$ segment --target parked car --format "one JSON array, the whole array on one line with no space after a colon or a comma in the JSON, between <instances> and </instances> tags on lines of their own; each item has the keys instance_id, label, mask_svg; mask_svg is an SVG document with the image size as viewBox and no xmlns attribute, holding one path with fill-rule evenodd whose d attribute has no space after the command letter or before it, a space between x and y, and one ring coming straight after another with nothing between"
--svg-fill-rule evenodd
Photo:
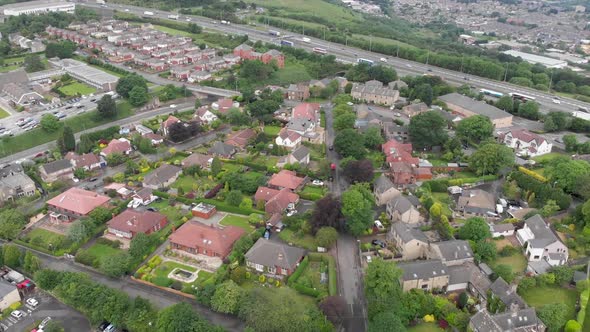
<instances>
[{"instance_id":1,"label":"parked car","mask_svg":"<svg viewBox=\"0 0 590 332\"><path fill-rule=\"evenodd\" d=\"M552 101L554 104L561 104L561 101L557 98L553 98Z\"/></svg>"},{"instance_id":2,"label":"parked car","mask_svg":"<svg viewBox=\"0 0 590 332\"><path fill-rule=\"evenodd\" d=\"M385 248L387 246L385 242L381 240L377 239L372 240L372 245L379 246L382 248Z\"/></svg>"},{"instance_id":3,"label":"parked car","mask_svg":"<svg viewBox=\"0 0 590 332\"><path fill-rule=\"evenodd\" d=\"M158 209L153 207L149 207L145 210L153 212L157 212L158 210Z\"/></svg>"},{"instance_id":4,"label":"parked car","mask_svg":"<svg viewBox=\"0 0 590 332\"><path fill-rule=\"evenodd\" d=\"M288 211L286 215L288 216L286 217L289 217L294 215L299 211L295 210L291 210L289 211Z\"/></svg>"},{"instance_id":5,"label":"parked car","mask_svg":"<svg viewBox=\"0 0 590 332\"><path fill-rule=\"evenodd\" d=\"M98 326L98 330L100 331L104 331L110 324L109 322L104 321Z\"/></svg>"},{"instance_id":6,"label":"parked car","mask_svg":"<svg viewBox=\"0 0 590 332\"><path fill-rule=\"evenodd\" d=\"M39 328L41 328L41 329L45 328L47 324L48 324L50 320L51 322L51 317L47 317L39 324Z\"/></svg>"},{"instance_id":7,"label":"parked car","mask_svg":"<svg viewBox=\"0 0 590 332\"><path fill-rule=\"evenodd\" d=\"M30 298L26 300L26 303L33 307L35 307L40 303L34 298Z\"/></svg>"},{"instance_id":8,"label":"parked car","mask_svg":"<svg viewBox=\"0 0 590 332\"><path fill-rule=\"evenodd\" d=\"M316 179L312 181L312 185L318 186L322 186L324 185L323 181L319 180L320 179Z\"/></svg>"},{"instance_id":9,"label":"parked car","mask_svg":"<svg viewBox=\"0 0 590 332\"><path fill-rule=\"evenodd\" d=\"M24 315L22 311L18 310L15 310L11 312L11 316L12 316L17 319L19 319L23 317Z\"/></svg>"},{"instance_id":10,"label":"parked car","mask_svg":"<svg viewBox=\"0 0 590 332\"><path fill-rule=\"evenodd\" d=\"M331 151L334 149L333 145L330 145L329 148L330 152Z\"/></svg>"}]
</instances>

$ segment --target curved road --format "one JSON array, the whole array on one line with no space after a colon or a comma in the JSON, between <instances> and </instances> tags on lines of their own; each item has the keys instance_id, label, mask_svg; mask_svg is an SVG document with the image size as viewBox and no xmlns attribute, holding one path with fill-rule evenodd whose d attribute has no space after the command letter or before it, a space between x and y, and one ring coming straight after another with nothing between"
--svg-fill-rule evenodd
<instances>
[{"instance_id":1,"label":"curved road","mask_svg":"<svg viewBox=\"0 0 590 332\"><path fill-rule=\"evenodd\" d=\"M309 37L309 42L302 42L303 35L273 27L268 28L280 32L282 37L295 43L296 47L303 48L310 51L315 47L325 48L329 54L335 55L341 62L354 63L360 57L379 62L382 57L387 58L387 62L382 64L392 66L402 75L409 74L418 75L427 73L440 76L451 83L460 84L468 84L478 88L484 88L504 93L515 92L532 96L546 109L556 110L571 113L581 107L590 108L590 104L570 98L560 97L562 103L558 104L553 103L554 95L549 93L523 87L505 82L493 80L427 65L426 64L389 56L322 40L317 38ZM270 35L265 28L234 24L226 25L214 23L212 19L193 15L180 15L180 21L186 22L187 18L207 29L221 31L225 33L248 35L250 40L277 43L281 39ZM141 16L145 10L154 12L153 18L167 19L170 12L161 11L156 9L114 4L110 4L105 8L98 4L79 1L79 4L104 11L117 10Z\"/></svg>"}]
</instances>

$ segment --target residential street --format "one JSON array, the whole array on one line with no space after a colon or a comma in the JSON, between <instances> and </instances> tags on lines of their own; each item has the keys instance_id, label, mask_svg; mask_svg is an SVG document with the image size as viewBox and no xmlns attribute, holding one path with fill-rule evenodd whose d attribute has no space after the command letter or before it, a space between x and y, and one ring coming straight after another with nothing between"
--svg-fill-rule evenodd
<instances>
[{"instance_id":1,"label":"residential street","mask_svg":"<svg viewBox=\"0 0 590 332\"><path fill-rule=\"evenodd\" d=\"M356 239L349 235L342 235L338 238L336 249L337 257L339 293L347 302L349 311L343 325L345 331L349 332L366 331L366 305L364 295L364 287L362 275L362 270L359 252L359 245ZM325 111L326 127L326 144L332 147L335 135L333 125L332 104L323 105ZM336 196L340 196L343 190L347 188L348 184L337 168L333 175L333 180L331 186L331 192ZM333 150L328 150L327 157L330 162L338 164L339 158L338 154Z\"/></svg>"},{"instance_id":2,"label":"residential street","mask_svg":"<svg viewBox=\"0 0 590 332\"><path fill-rule=\"evenodd\" d=\"M139 296L149 300L157 307L161 309L180 302L187 302L191 304L195 310L212 323L221 326L228 331L242 331L245 325L237 317L218 313L211 310L197 303L193 300L153 287L134 282L128 278L114 279L103 275L91 269L67 259L59 259L41 252L33 251L42 261L44 267L60 271L82 272L90 276L94 281L105 285L111 288L118 289L123 291L133 298ZM18 245L23 248L31 249Z\"/></svg>"}]
</instances>

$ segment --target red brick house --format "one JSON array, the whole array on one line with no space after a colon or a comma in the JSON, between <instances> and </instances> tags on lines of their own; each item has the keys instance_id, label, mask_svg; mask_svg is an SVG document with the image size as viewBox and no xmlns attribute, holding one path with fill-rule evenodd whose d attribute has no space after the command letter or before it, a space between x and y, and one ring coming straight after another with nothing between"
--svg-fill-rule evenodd
<instances>
[{"instance_id":1,"label":"red brick house","mask_svg":"<svg viewBox=\"0 0 590 332\"><path fill-rule=\"evenodd\" d=\"M245 255L246 266L260 273L273 274L282 278L282 277L291 275L305 256L306 252L304 249L292 246L271 240L260 238Z\"/></svg>"},{"instance_id":2,"label":"red brick house","mask_svg":"<svg viewBox=\"0 0 590 332\"><path fill-rule=\"evenodd\" d=\"M74 187L47 201L47 203L51 222L58 222L62 221L69 222L88 215L92 211L101 206L106 207L111 198L93 192Z\"/></svg>"},{"instance_id":3,"label":"red brick house","mask_svg":"<svg viewBox=\"0 0 590 332\"><path fill-rule=\"evenodd\" d=\"M184 224L169 237L170 243L172 248L186 252L190 254L200 254L212 257L218 257L223 259L231 252L233 245L245 232L243 229L235 226L228 226L224 228L219 228L212 225L210 226L194 221L189 221Z\"/></svg>"},{"instance_id":4,"label":"red brick house","mask_svg":"<svg viewBox=\"0 0 590 332\"><path fill-rule=\"evenodd\" d=\"M269 214L281 214L288 208L290 204L294 205L298 203L300 196L290 191L291 190L286 188L279 190L261 186L258 189L254 197L256 202L263 201L265 204L265 212Z\"/></svg>"},{"instance_id":5,"label":"red brick house","mask_svg":"<svg viewBox=\"0 0 590 332\"><path fill-rule=\"evenodd\" d=\"M279 68L284 68L284 55L280 51L272 49L264 53L255 52L251 46L244 44L242 44L234 48L233 54L245 60L259 60L266 64L267 64L275 60Z\"/></svg>"},{"instance_id":6,"label":"red brick house","mask_svg":"<svg viewBox=\"0 0 590 332\"><path fill-rule=\"evenodd\" d=\"M148 211L139 212L135 210L127 209L107 222L107 229L109 233L115 236L130 240L138 233L150 234L161 229L167 225L167 217L161 213Z\"/></svg>"},{"instance_id":7,"label":"red brick house","mask_svg":"<svg viewBox=\"0 0 590 332\"><path fill-rule=\"evenodd\" d=\"M215 206L210 204L206 204L201 202L192 209L191 212L193 216L205 219L209 219L211 217L216 214L217 211Z\"/></svg>"}]
</instances>

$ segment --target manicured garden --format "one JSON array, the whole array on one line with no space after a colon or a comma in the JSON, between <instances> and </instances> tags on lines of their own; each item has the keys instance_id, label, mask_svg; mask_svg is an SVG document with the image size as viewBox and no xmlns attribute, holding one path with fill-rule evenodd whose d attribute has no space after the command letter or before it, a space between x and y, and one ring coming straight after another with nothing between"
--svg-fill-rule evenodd
<instances>
[{"instance_id":1,"label":"manicured garden","mask_svg":"<svg viewBox=\"0 0 590 332\"><path fill-rule=\"evenodd\" d=\"M264 127L264 133L271 136L275 136L278 135L278 134L281 129L281 127L277 126L272 126L268 125Z\"/></svg>"},{"instance_id":2,"label":"manicured garden","mask_svg":"<svg viewBox=\"0 0 590 332\"><path fill-rule=\"evenodd\" d=\"M91 254L95 256L102 260L106 257L114 255L119 253L123 250L112 247L112 246L100 243L95 243L87 249L86 248L87 253Z\"/></svg>"},{"instance_id":3,"label":"manicured garden","mask_svg":"<svg viewBox=\"0 0 590 332\"><path fill-rule=\"evenodd\" d=\"M574 289L563 288L561 287L547 286L541 287L537 286L526 290L520 294L527 303L529 305L538 309L548 304L561 303L567 305L568 311L567 319L575 319L576 304L578 297L578 292Z\"/></svg>"},{"instance_id":4,"label":"manicured garden","mask_svg":"<svg viewBox=\"0 0 590 332\"><path fill-rule=\"evenodd\" d=\"M184 264L175 261L163 260L161 256L154 256L149 260L147 264L140 267L134 275L137 278L154 284L161 287L170 287L188 293L193 287L201 285L210 278L213 274L209 272L201 270L197 272L197 268ZM190 272L196 272L198 277L193 283L184 283L172 278L168 278L168 275L177 268Z\"/></svg>"},{"instance_id":5,"label":"manicured garden","mask_svg":"<svg viewBox=\"0 0 590 332\"><path fill-rule=\"evenodd\" d=\"M96 89L90 86L80 82L72 81L72 82L59 88L59 91L66 95L67 96L88 95L96 92Z\"/></svg>"},{"instance_id":6,"label":"manicured garden","mask_svg":"<svg viewBox=\"0 0 590 332\"><path fill-rule=\"evenodd\" d=\"M254 226L250 225L247 217L240 216L236 215L228 214L220 221L220 224L224 226L235 226L239 227L243 229L247 232L251 232L254 228Z\"/></svg>"},{"instance_id":7,"label":"manicured garden","mask_svg":"<svg viewBox=\"0 0 590 332\"><path fill-rule=\"evenodd\" d=\"M47 251L55 252L56 250L60 250L62 246L66 241L66 236L41 228L35 228L25 235L21 240L31 245L32 247L41 248Z\"/></svg>"},{"instance_id":8,"label":"manicured garden","mask_svg":"<svg viewBox=\"0 0 590 332\"><path fill-rule=\"evenodd\" d=\"M301 198L310 200L315 201L320 199L325 196L327 192L327 188L322 186L320 186L306 185L300 193Z\"/></svg>"},{"instance_id":9,"label":"manicured garden","mask_svg":"<svg viewBox=\"0 0 590 332\"><path fill-rule=\"evenodd\" d=\"M503 257L499 255L496 259L494 263L495 266L502 265L506 265L511 266L514 273L521 274L525 271L527 265L527 261L524 255L519 251L509 256Z\"/></svg>"}]
</instances>

